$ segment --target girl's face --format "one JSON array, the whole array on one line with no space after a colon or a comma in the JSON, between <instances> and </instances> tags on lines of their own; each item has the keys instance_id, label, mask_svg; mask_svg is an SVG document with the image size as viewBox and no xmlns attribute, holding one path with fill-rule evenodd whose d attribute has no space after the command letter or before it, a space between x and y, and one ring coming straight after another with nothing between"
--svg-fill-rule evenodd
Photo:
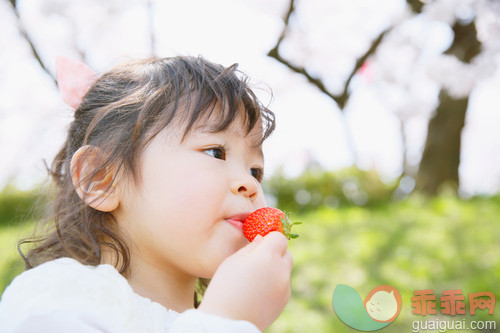
<instances>
[{"instance_id":1,"label":"girl's face","mask_svg":"<svg viewBox=\"0 0 500 333\"><path fill-rule=\"evenodd\" d=\"M134 266L140 263L141 270L153 269L186 277L211 277L224 259L248 243L241 230L242 222L249 213L266 205L260 183L263 171L263 155L259 142L262 130L258 125L247 135L241 120L236 119L226 131L210 134L210 122L192 130L182 142L182 131L175 131L175 125L171 125L153 139L141 155L138 185L129 184L123 193L121 202L114 215L129 244L132 262L132 274L134 274Z\"/></svg>"}]
</instances>

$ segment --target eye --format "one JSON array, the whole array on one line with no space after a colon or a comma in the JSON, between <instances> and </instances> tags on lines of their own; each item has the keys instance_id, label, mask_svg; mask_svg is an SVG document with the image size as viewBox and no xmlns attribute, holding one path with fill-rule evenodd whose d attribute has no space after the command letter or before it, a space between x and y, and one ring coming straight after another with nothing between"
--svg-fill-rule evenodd
<instances>
[{"instance_id":1,"label":"eye","mask_svg":"<svg viewBox=\"0 0 500 333\"><path fill-rule=\"evenodd\" d=\"M214 147L206 149L203 152L210 156L215 158L218 159L225 160L226 158L226 151L224 147L222 146L216 146L218 147Z\"/></svg>"},{"instance_id":2,"label":"eye","mask_svg":"<svg viewBox=\"0 0 500 333\"><path fill-rule=\"evenodd\" d=\"M250 169L250 171L251 175L259 182L261 182L263 178L264 172L265 171L261 168L254 168Z\"/></svg>"}]
</instances>

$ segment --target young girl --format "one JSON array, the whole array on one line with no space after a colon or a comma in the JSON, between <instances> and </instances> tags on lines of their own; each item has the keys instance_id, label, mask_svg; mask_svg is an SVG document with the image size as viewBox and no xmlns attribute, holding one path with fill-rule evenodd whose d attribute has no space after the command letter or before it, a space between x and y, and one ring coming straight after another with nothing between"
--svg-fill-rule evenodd
<instances>
[{"instance_id":1,"label":"young girl","mask_svg":"<svg viewBox=\"0 0 500 333\"><path fill-rule=\"evenodd\" d=\"M284 235L274 232L249 244L242 234L242 224L247 214L266 205L262 191L263 163L262 144L274 128L274 115L260 103L235 65L226 68L196 57L175 57L163 59L150 59L121 65L97 79L80 65L65 62L61 70L59 84L64 100L76 108L66 142L54 160L51 172L58 190L55 199L52 232L38 241L25 258L29 270L18 276L6 290L0 303L0 332L257 332L269 326L281 312L289 298L292 261ZM200 303L202 287L199 279L212 279ZM76 75L68 76L68 66Z\"/></svg>"}]
</instances>

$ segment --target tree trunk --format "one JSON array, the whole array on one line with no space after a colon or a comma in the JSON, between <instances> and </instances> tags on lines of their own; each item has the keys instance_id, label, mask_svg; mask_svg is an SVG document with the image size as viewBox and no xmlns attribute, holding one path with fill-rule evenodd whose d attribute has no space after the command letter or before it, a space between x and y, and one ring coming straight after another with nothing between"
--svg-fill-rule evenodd
<instances>
[{"instance_id":1,"label":"tree trunk","mask_svg":"<svg viewBox=\"0 0 500 333\"><path fill-rule=\"evenodd\" d=\"M427 138L425 147L417 176L415 190L430 195L436 195L444 184L451 187L454 191L458 191L459 181L459 176L458 171L460 162L461 140L461 134L464 126L469 97L458 99L451 97L445 90L441 90L439 98L440 102L434 116L429 122Z\"/></svg>"},{"instance_id":2,"label":"tree trunk","mask_svg":"<svg viewBox=\"0 0 500 333\"><path fill-rule=\"evenodd\" d=\"M459 177L458 173L460 161L461 133L464 126L469 97L454 98L449 95L446 90L442 89L439 98L439 105L434 116L429 123L426 143L417 176L415 190L430 195L436 195L442 186L447 184L456 192L459 186ZM477 33L474 20L467 22L461 22L457 20L453 26L454 38L452 45L445 53L454 56L463 63L470 64L472 59L481 52L481 44L477 37Z\"/></svg>"}]
</instances>

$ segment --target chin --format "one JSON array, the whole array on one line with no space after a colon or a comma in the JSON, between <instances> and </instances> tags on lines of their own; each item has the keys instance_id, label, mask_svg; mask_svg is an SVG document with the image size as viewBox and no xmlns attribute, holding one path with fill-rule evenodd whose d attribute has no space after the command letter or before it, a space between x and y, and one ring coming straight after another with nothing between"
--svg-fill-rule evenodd
<instances>
[{"instance_id":1,"label":"chin","mask_svg":"<svg viewBox=\"0 0 500 333\"><path fill-rule=\"evenodd\" d=\"M198 276L199 278L208 279L212 279L223 260L222 260L217 264L215 264L211 266L204 267L202 271L199 272Z\"/></svg>"},{"instance_id":2,"label":"chin","mask_svg":"<svg viewBox=\"0 0 500 333\"><path fill-rule=\"evenodd\" d=\"M214 271L212 274L207 274L209 273L204 274L200 274L198 277L198 278L203 279L211 280L213 277L215 273Z\"/></svg>"}]
</instances>

